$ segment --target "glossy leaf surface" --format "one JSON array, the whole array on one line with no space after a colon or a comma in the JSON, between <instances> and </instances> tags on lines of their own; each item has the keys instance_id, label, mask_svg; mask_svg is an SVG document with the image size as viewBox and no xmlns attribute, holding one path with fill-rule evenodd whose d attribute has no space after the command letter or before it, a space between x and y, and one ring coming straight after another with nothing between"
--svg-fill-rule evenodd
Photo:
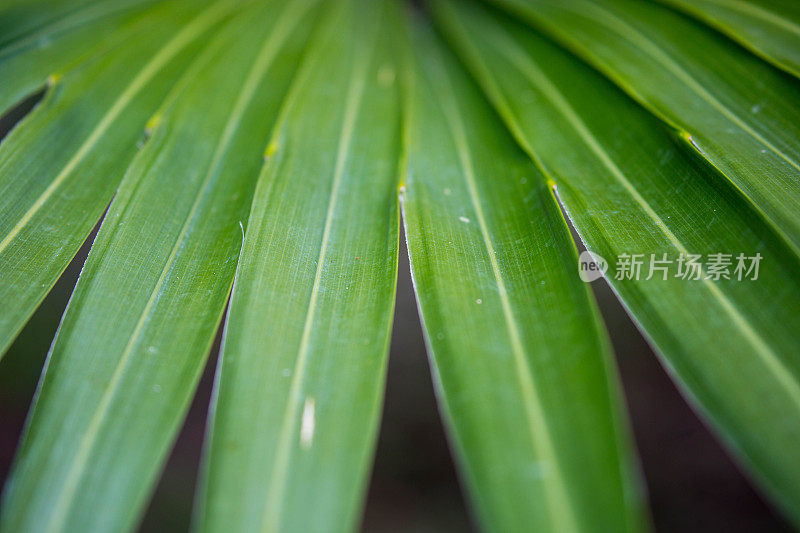
<instances>
[{"instance_id":1,"label":"glossy leaf surface","mask_svg":"<svg viewBox=\"0 0 800 533\"><path fill-rule=\"evenodd\" d=\"M143 15L156 15L159 9L146 10L153 0L107 0L86 5L72 5L68 2L26 2L16 6L8 6L0 10L0 99L0 115L17 101L43 87L50 77L51 82L80 61L83 56L94 51L99 47L119 46L132 36L125 30L128 25Z\"/></svg>"},{"instance_id":2,"label":"glossy leaf surface","mask_svg":"<svg viewBox=\"0 0 800 533\"><path fill-rule=\"evenodd\" d=\"M773 68L721 35L664 6L639 0L496 0L552 36L604 73L624 90L677 130L685 142L721 171L786 239L800 256L800 106L800 81Z\"/></svg>"},{"instance_id":3,"label":"glossy leaf surface","mask_svg":"<svg viewBox=\"0 0 800 533\"><path fill-rule=\"evenodd\" d=\"M699 19L716 28L762 57L797 77L800 77L800 4L792 0L660 0Z\"/></svg>"},{"instance_id":4,"label":"glossy leaf surface","mask_svg":"<svg viewBox=\"0 0 800 533\"><path fill-rule=\"evenodd\" d=\"M689 152L652 117L591 69L570 60L569 55L523 26L469 3L437 2L438 19L480 81L520 143L553 177L559 196L589 250L609 260L607 278L685 390L735 452L739 454L790 513L797 517L800 498L800 472L795 454L800 444L800 315L800 264L788 247L710 166ZM760 255L758 276L736 273L739 253L748 258ZM686 279L678 276L680 258L698 255L699 270ZM724 276L713 276L708 257L720 253L728 256ZM624 254L637 256L639 275L624 266Z\"/></svg>"},{"instance_id":5,"label":"glossy leaf surface","mask_svg":"<svg viewBox=\"0 0 800 533\"><path fill-rule=\"evenodd\" d=\"M135 525L193 394L228 298L265 142L305 44L314 2L272 2L243 11L213 38L173 90L161 114L152 122L153 138L134 161L100 229L54 343L30 424L5 496L2 527L17 531L53 530L126 530Z\"/></svg>"},{"instance_id":6,"label":"glossy leaf surface","mask_svg":"<svg viewBox=\"0 0 800 533\"><path fill-rule=\"evenodd\" d=\"M161 5L161 9L126 30L125 41L134 45L107 49L67 73L51 87L42 103L7 136L0 147L0 301L13 303L0 316L0 355L4 352L77 251L107 206L143 138L147 121L156 111L197 50L200 38L230 12L231 5L176 2Z\"/></svg>"},{"instance_id":7,"label":"glossy leaf surface","mask_svg":"<svg viewBox=\"0 0 800 533\"><path fill-rule=\"evenodd\" d=\"M491 531L637 531L645 526L619 387L607 339L588 289L577 277L575 247L546 179L519 148L455 58L422 26L412 36L414 50L407 91L406 160L403 206L412 271L439 399L465 480L484 526Z\"/></svg>"},{"instance_id":8,"label":"glossy leaf surface","mask_svg":"<svg viewBox=\"0 0 800 533\"><path fill-rule=\"evenodd\" d=\"M252 530L259 531L348 531L357 526L381 409L397 267L398 217L396 171L400 145L396 71L390 48L391 3L372 0L326 2L327 9L282 112L266 154L267 162L259 179L230 304L216 386L204 476L196 523L204 531Z\"/></svg>"}]
</instances>

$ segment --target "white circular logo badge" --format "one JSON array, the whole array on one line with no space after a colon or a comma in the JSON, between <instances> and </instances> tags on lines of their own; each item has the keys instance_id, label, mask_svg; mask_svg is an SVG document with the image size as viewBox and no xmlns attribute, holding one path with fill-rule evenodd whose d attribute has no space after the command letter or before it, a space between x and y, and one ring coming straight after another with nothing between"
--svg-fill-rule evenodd
<instances>
[{"instance_id":1,"label":"white circular logo badge","mask_svg":"<svg viewBox=\"0 0 800 533\"><path fill-rule=\"evenodd\" d=\"M602 256L588 251L584 251L580 254L578 263L579 271L579 275L582 281L587 282L591 282L601 278L608 268L608 263Z\"/></svg>"}]
</instances>

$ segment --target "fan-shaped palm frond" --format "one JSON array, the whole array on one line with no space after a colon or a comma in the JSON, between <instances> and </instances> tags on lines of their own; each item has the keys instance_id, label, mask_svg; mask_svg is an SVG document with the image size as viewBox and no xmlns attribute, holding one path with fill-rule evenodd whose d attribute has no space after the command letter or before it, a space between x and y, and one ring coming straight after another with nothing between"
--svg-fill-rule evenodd
<instances>
[{"instance_id":1,"label":"fan-shaped palm frond","mask_svg":"<svg viewBox=\"0 0 800 533\"><path fill-rule=\"evenodd\" d=\"M724 442L791 519L800 524L800 168L800 15L794 5L753 0L494 0L429 0L422 9L396 0L15 0L0 8L0 114L41 90L44 98L0 143L0 354L6 351L98 222L102 222L53 343L2 502L2 531L117 531L135 528L195 391L220 322L224 329L195 510L195 528L208 531L351 530L357 526L380 417L396 282L401 210L419 307L442 413L476 518L486 530L641 531L651 527L612 352L563 213L567 214L593 258L580 260L592 278L601 270L683 390Z\"/></svg>"}]
</instances>

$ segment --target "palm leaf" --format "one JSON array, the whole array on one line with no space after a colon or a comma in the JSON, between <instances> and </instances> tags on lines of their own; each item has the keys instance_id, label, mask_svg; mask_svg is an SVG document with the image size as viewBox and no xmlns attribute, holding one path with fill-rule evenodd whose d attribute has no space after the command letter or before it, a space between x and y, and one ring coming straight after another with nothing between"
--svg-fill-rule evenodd
<instances>
[{"instance_id":1,"label":"palm leaf","mask_svg":"<svg viewBox=\"0 0 800 533\"><path fill-rule=\"evenodd\" d=\"M153 138L133 163L101 227L57 335L25 440L8 486L3 512L3 527L15 530L125 530L135 524L192 396L230 290L255 181L261 162L260 154L304 43L311 3L291 2L281 12L274 1L241 13L207 47L174 90L153 130Z\"/></svg>"},{"instance_id":2,"label":"palm leaf","mask_svg":"<svg viewBox=\"0 0 800 533\"><path fill-rule=\"evenodd\" d=\"M677 130L685 141L723 173L764 215L800 254L800 110L796 104L799 93L797 81L775 70L725 38L658 4L632 0L496 0L552 35L604 73L632 96Z\"/></svg>"},{"instance_id":3,"label":"palm leaf","mask_svg":"<svg viewBox=\"0 0 800 533\"><path fill-rule=\"evenodd\" d=\"M0 46L4 47L9 43L36 32L50 25L55 24L89 7L94 0L7 0L0 8L0 42Z\"/></svg>"},{"instance_id":4,"label":"palm leaf","mask_svg":"<svg viewBox=\"0 0 800 533\"><path fill-rule=\"evenodd\" d=\"M134 42L128 46L104 49L66 73L50 89L43 102L4 141L0 149L0 272L0 300L12 303L0 317L0 355L4 352L77 251L107 206L142 137L145 125L197 49L198 39L231 10L228 4L196 5L191 2L162 3L159 10L138 21L123 32L123 42Z\"/></svg>"},{"instance_id":5,"label":"palm leaf","mask_svg":"<svg viewBox=\"0 0 800 533\"><path fill-rule=\"evenodd\" d=\"M594 255L618 258L609 281L693 404L790 517L800 522L800 469L793 455L800 446L800 125L795 77L797 8L763 0L661 0L493 0L502 10L474 1L430 0L428 10L456 53L452 54L427 21L402 17L399 0L7 0L0 5L0 114L43 93L43 100L0 144L0 350L1 356L109 206L56 336L0 507L2 531L126 531L135 527L186 412L226 306L229 302L195 507L195 530L349 530L357 526L379 421L396 280L400 204L403 208L413 276L442 414L478 523L490 530L643 530L649 525L611 349L589 288L577 276L578 259L562 209ZM757 280L716 278L701 264L697 280L619 275L620 259L631 254L674 260L695 254L708 259L719 253L760 258ZM533 32L540 29L577 56Z\"/></svg>"},{"instance_id":6,"label":"palm leaf","mask_svg":"<svg viewBox=\"0 0 800 533\"><path fill-rule=\"evenodd\" d=\"M651 279L617 279L612 270L607 278L691 398L790 514L800 518L800 471L795 452L800 445L800 361L796 349L800 340L800 313L785 310L800 298L800 263L789 248L709 165L700 164L653 118L590 69L570 60L569 55L515 22L495 16L474 4L438 1L437 17L527 152L547 169L569 214L589 249L607 258L633 253L675 260L682 255L697 254L702 256L729 251L763 256L757 281L711 280L706 270L696 282L673 277L664 280L660 271Z\"/></svg>"},{"instance_id":7,"label":"palm leaf","mask_svg":"<svg viewBox=\"0 0 800 533\"><path fill-rule=\"evenodd\" d=\"M577 258L571 236L544 177L526 157L455 62L423 27L413 34L414 56L407 107L407 153L403 205L412 271L439 396L462 469L482 521L489 531L641 530L644 525L620 395L610 350L587 286L573 274Z\"/></svg>"},{"instance_id":8,"label":"palm leaf","mask_svg":"<svg viewBox=\"0 0 800 533\"><path fill-rule=\"evenodd\" d=\"M800 77L800 4L791 0L660 0L699 19L716 28L763 58L797 77Z\"/></svg>"},{"instance_id":9,"label":"palm leaf","mask_svg":"<svg viewBox=\"0 0 800 533\"><path fill-rule=\"evenodd\" d=\"M332 1L275 128L253 202L226 325L198 517L198 528L209 531L238 530L279 531L352 530L359 514L381 406L397 268L398 213L396 176L399 124L395 71L389 48L390 3L372 0Z\"/></svg>"},{"instance_id":10,"label":"palm leaf","mask_svg":"<svg viewBox=\"0 0 800 533\"><path fill-rule=\"evenodd\" d=\"M44 86L49 77L54 79L71 65L79 61L83 55L97 48L100 44L120 46L129 35L124 31L126 26L143 14L150 14L144 9L153 0L106 0L106 1L77 6L69 2L26 3L15 8L8 6L0 13L0 92L0 113L4 112L18 100ZM6 28L3 23L14 22Z\"/></svg>"}]
</instances>

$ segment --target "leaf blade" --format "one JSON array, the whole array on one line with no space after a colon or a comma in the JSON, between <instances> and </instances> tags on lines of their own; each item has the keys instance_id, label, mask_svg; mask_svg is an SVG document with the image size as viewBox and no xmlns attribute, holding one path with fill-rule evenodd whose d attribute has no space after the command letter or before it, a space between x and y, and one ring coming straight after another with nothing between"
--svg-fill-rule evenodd
<instances>
[{"instance_id":1,"label":"leaf blade","mask_svg":"<svg viewBox=\"0 0 800 533\"><path fill-rule=\"evenodd\" d=\"M104 211L136 149L146 123L192 56L199 37L222 16L219 5L192 17L203 4L196 7L176 3L164 5L164 11L157 17L149 17L131 29L129 36L145 37L138 46L124 47L97 58L63 79L63 88L57 88L0 144L0 189L4 193L0 202L0 297L16 304L0 315L0 354L4 352L71 259Z\"/></svg>"},{"instance_id":2,"label":"leaf blade","mask_svg":"<svg viewBox=\"0 0 800 533\"><path fill-rule=\"evenodd\" d=\"M396 91L386 29L390 2L349 1L330 3L276 127L256 193L226 325L197 516L197 528L214 532L232 527L259 530L349 530L356 526L374 443L382 396L397 267L398 214L395 169L398 149Z\"/></svg>"},{"instance_id":3,"label":"leaf blade","mask_svg":"<svg viewBox=\"0 0 800 533\"><path fill-rule=\"evenodd\" d=\"M800 478L793 457L800 431L800 360L795 356L800 320L791 303L799 294L797 257L736 192L724 186L711 168L698 163L655 120L595 73L571 60L570 56L515 22L471 5L437 2L437 18L525 150L545 167L556 182L559 196L589 250L606 257L635 253L670 254L707 254L730 251L764 255L759 281L631 280L606 277L688 395L730 447L745 461L789 514L797 516L796 504Z\"/></svg>"},{"instance_id":4,"label":"leaf blade","mask_svg":"<svg viewBox=\"0 0 800 533\"><path fill-rule=\"evenodd\" d=\"M771 63L796 77L800 77L800 13L795 3L767 2L759 0L700 0L696 2L690 2L686 0L661 0L662 2L693 16L719 30Z\"/></svg>"},{"instance_id":5,"label":"leaf blade","mask_svg":"<svg viewBox=\"0 0 800 533\"><path fill-rule=\"evenodd\" d=\"M403 210L413 277L439 398L459 463L484 526L491 530L641 530L647 522L637 495L637 478L610 350L590 294L571 272L576 260L574 247L558 207L542 176L515 145L480 95L437 41L423 29L413 33L414 56L409 83L406 179L403 196Z\"/></svg>"},{"instance_id":6,"label":"leaf blade","mask_svg":"<svg viewBox=\"0 0 800 533\"><path fill-rule=\"evenodd\" d=\"M126 530L134 526L188 406L226 304L241 243L241 224L246 221L255 180L261 163L261 151L302 47L313 2L288 2L282 11L278 1L244 11L218 34L188 70L155 128L152 142L137 156L100 230L56 338L28 432L4 498L4 518L10 529Z\"/></svg>"},{"instance_id":7,"label":"leaf blade","mask_svg":"<svg viewBox=\"0 0 800 533\"><path fill-rule=\"evenodd\" d=\"M2 26L7 25L16 30L26 27L26 21L34 26L31 30L0 46L0 113L7 111L14 103L37 90L61 75L84 56L98 53L98 48L109 45L108 40L119 46L119 38L125 37L114 33L122 33L141 13L153 8L151 0L110 0L64 11L62 2L55 6L25 4L22 14L0 13L0 34L12 36L14 31L2 32ZM46 13L53 19L45 21L36 20Z\"/></svg>"},{"instance_id":8,"label":"leaf blade","mask_svg":"<svg viewBox=\"0 0 800 533\"><path fill-rule=\"evenodd\" d=\"M552 36L602 72L631 96L679 132L684 142L709 161L741 191L800 255L800 146L797 125L800 121L800 111L794 103L798 90L797 82L716 34L663 6L644 2L613 0L556 2L549 0L496 0Z\"/></svg>"}]
</instances>

